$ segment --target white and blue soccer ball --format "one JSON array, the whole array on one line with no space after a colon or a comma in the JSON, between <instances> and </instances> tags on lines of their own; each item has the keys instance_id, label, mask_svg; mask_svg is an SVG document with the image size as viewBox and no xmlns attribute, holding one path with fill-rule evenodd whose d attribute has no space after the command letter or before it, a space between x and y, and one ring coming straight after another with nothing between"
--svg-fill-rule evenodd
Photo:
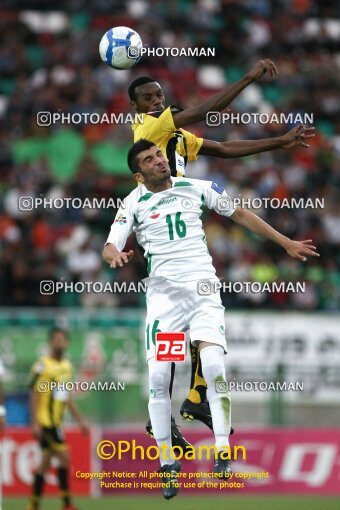
<instances>
[{"instance_id":1,"label":"white and blue soccer ball","mask_svg":"<svg viewBox=\"0 0 340 510\"><path fill-rule=\"evenodd\" d=\"M138 63L141 57L140 53L143 46L141 38L137 32L128 27L121 26L119 27L115 27L107 31L102 38L99 45L99 52L102 60L108 65L118 70L129 69Z\"/></svg>"}]
</instances>

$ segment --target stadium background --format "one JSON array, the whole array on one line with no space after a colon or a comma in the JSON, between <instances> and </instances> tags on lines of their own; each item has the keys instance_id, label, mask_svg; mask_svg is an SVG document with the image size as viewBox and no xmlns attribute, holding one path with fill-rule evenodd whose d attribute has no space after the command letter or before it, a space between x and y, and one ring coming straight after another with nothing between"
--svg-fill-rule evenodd
<instances>
[{"instance_id":1,"label":"stadium background","mask_svg":"<svg viewBox=\"0 0 340 510\"><path fill-rule=\"evenodd\" d=\"M134 187L125 160L132 138L130 125L69 125L37 126L36 116L39 111L129 113L127 86L137 75L152 75L163 85L168 103L188 107L211 95L247 72L257 59L273 58L281 74L275 82L261 81L246 89L232 105L232 112L286 112L313 113L318 134L309 149L282 150L240 159L221 160L200 157L198 162L188 164L188 176L215 180L234 197L325 198L325 209L272 209L256 211L285 234L298 239L313 238L321 257L305 264L290 260L281 249L249 234L211 213L204 215L208 244L219 275L227 281L306 281L306 293L258 295L224 294L231 347L230 377L236 380L304 380L305 392L279 394L239 392L233 393L233 424L247 438L256 430L263 431L262 439L274 432L263 427L275 426L284 439L294 427L319 427L310 433L319 441L339 438L340 296L340 252L339 159L340 149L339 50L340 30L339 9L333 1L300 0L190 1L97 1L67 0L61 2L4 0L0 9L0 163L1 167L0 238L1 281L0 304L0 352L6 367L5 387L10 426L5 434L15 439L27 422L27 386L29 366L44 349L48 328L55 324L71 329L70 356L76 367L76 379L125 381L125 392L77 394L77 400L96 434L101 426L117 431L133 426L136 433L142 432L146 417L146 373L141 340L145 302L143 294L125 293L110 295L61 293L41 296L38 286L41 280L138 282L145 274L141 259L116 272L108 271L99 256L116 211L67 209L20 212L17 205L19 196L47 197L122 198ZM132 71L113 71L99 60L98 42L107 28L120 25L130 26L139 32L145 45L165 47L207 46L216 48L216 58L147 58ZM306 483L303 500L280 496L219 495L214 499L216 508L230 500L235 508L282 508L288 504L293 508L333 508L333 499L306 498L316 491ZM217 140L261 138L280 135L292 126L227 124L211 128L202 123L188 128L198 135ZM81 501L81 509L119 507L137 503L142 508L160 507L163 503L158 495L104 497L99 503L88 498ZM174 399L175 417L189 381L188 364L177 371ZM203 508L212 497L180 495L173 503L176 509ZM21 468L5 464L4 474L17 484L23 470L31 473L35 464L29 456ZM202 426L191 424L183 428L188 439L202 433ZM19 508L25 502L7 497L4 509ZM273 492L300 492L293 484L290 488L282 486ZM339 475L335 459L331 479ZM32 440L23 433L25 444L32 447ZM303 443L303 432L293 440ZM75 468L83 455L73 458ZM326 487L324 493L337 492Z\"/></svg>"}]
</instances>

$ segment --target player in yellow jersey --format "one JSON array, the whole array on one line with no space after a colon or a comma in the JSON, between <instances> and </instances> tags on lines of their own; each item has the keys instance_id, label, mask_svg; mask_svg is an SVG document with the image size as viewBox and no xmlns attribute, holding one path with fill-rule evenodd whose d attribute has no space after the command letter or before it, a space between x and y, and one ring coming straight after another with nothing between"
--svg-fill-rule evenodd
<instances>
[{"instance_id":1,"label":"player in yellow jersey","mask_svg":"<svg viewBox=\"0 0 340 510\"><path fill-rule=\"evenodd\" d=\"M85 434L88 430L87 426L71 397L71 393L64 389L62 385L58 387L51 387L57 383L66 383L73 380L73 368L71 362L64 357L65 351L68 346L68 337L65 331L55 327L50 333L49 340L50 354L39 359L32 367L31 388L31 425L34 436L39 440L42 451L42 457L41 462L35 474L32 489L32 494L29 505L27 510L38 510L44 486L44 476L50 465L52 457L58 457L59 465L57 472L60 491L63 503L63 510L76 510L71 501L68 485L68 469L70 461L67 446L61 428L65 409L68 408Z\"/></svg>"},{"instance_id":2,"label":"player in yellow jersey","mask_svg":"<svg viewBox=\"0 0 340 510\"><path fill-rule=\"evenodd\" d=\"M257 140L238 140L219 142L196 137L193 133L187 131L182 128L205 119L208 112L219 112L225 109L238 94L246 87L266 74L271 78L275 78L278 73L275 65L269 58L260 61L241 79L202 103L184 110L175 106L165 106L165 98L161 87L155 78L145 76L138 78L131 83L128 90L131 107L143 118L132 125L135 142L141 139L147 139L159 147L167 158L173 176L184 176L186 163L197 159L201 155L228 158L240 157L280 148L289 148L297 146L308 147L307 138L314 136L313 132L314 128L299 126L292 129L284 135L279 137ZM198 419L212 429L212 423L209 405L206 399L206 383L203 377L200 360L196 347L191 346L192 371L189 395L184 401L180 412L184 419ZM173 420L173 434L177 435L177 442L181 443L181 436ZM150 421L147 425L147 431L152 433ZM173 376L172 377L170 391L172 386ZM176 442L175 436L172 443ZM184 447L185 443L179 444Z\"/></svg>"}]
</instances>

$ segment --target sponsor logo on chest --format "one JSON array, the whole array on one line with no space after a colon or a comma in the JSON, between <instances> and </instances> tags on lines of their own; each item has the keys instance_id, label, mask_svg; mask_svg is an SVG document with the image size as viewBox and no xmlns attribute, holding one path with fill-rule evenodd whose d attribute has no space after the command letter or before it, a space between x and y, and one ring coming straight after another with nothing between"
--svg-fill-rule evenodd
<instances>
[{"instance_id":1,"label":"sponsor logo on chest","mask_svg":"<svg viewBox=\"0 0 340 510\"><path fill-rule=\"evenodd\" d=\"M155 220L159 218L161 214L161 213L158 208L162 206L165 206L169 204L172 204L177 201L177 197L176 196L174 197L164 198L159 201L155 206L151 208L149 216L150 219Z\"/></svg>"},{"instance_id":2,"label":"sponsor logo on chest","mask_svg":"<svg viewBox=\"0 0 340 510\"><path fill-rule=\"evenodd\" d=\"M163 205L167 205L169 204L177 201L177 196L172 196L174 197L165 198L161 199L156 205L159 207Z\"/></svg>"}]
</instances>

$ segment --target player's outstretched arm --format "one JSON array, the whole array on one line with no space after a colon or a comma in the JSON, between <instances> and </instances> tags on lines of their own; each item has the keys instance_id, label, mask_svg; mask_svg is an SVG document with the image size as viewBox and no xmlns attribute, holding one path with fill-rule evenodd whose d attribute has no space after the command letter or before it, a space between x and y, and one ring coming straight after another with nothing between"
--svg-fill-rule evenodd
<instances>
[{"instance_id":1,"label":"player's outstretched arm","mask_svg":"<svg viewBox=\"0 0 340 510\"><path fill-rule=\"evenodd\" d=\"M272 150L282 148L286 149L298 146L309 147L307 140L315 136L315 128L301 125L292 129L282 136L273 138L254 140L241 140L222 142L218 142L204 139L201 147L199 151L199 155L204 155L225 158L232 158L246 156Z\"/></svg>"},{"instance_id":2,"label":"player's outstretched arm","mask_svg":"<svg viewBox=\"0 0 340 510\"><path fill-rule=\"evenodd\" d=\"M113 244L109 243L105 245L103 250L102 255L103 260L109 264L111 268L123 267L123 265L129 262L133 256L134 253L132 249L128 252L119 252Z\"/></svg>"},{"instance_id":3,"label":"player's outstretched arm","mask_svg":"<svg viewBox=\"0 0 340 510\"><path fill-rule=\"evenodd\" d=\"M176 128L184 127L193 123L199 122L205 119L207 113L213 111L222 111L235 99L240 92L254 81L260 78L267 73L273 80L276 77L278 73L276 66L270 59L259 60L249 73L248 73L238 81L230 85L219 93L214 95L210 98L199 105L195 106L173 114L174 122Z\"/></svg>"},{"instance_id":4,"label":"player's outstretched arm","mask_svg":"<svg viewBox=\"0 0 340 510\"><path fill-rule=\"evenodd\" d=\"M251 211L244 209L238 207L230 218L237 223L254 232L266 238L275 242L284 248L287 253L292 257L306 262L308 256L318 257L319 255L316 251L316 247L312 245L311 246L312 240L294 241L277 231Z\"/></svg>"}]
</instances>

